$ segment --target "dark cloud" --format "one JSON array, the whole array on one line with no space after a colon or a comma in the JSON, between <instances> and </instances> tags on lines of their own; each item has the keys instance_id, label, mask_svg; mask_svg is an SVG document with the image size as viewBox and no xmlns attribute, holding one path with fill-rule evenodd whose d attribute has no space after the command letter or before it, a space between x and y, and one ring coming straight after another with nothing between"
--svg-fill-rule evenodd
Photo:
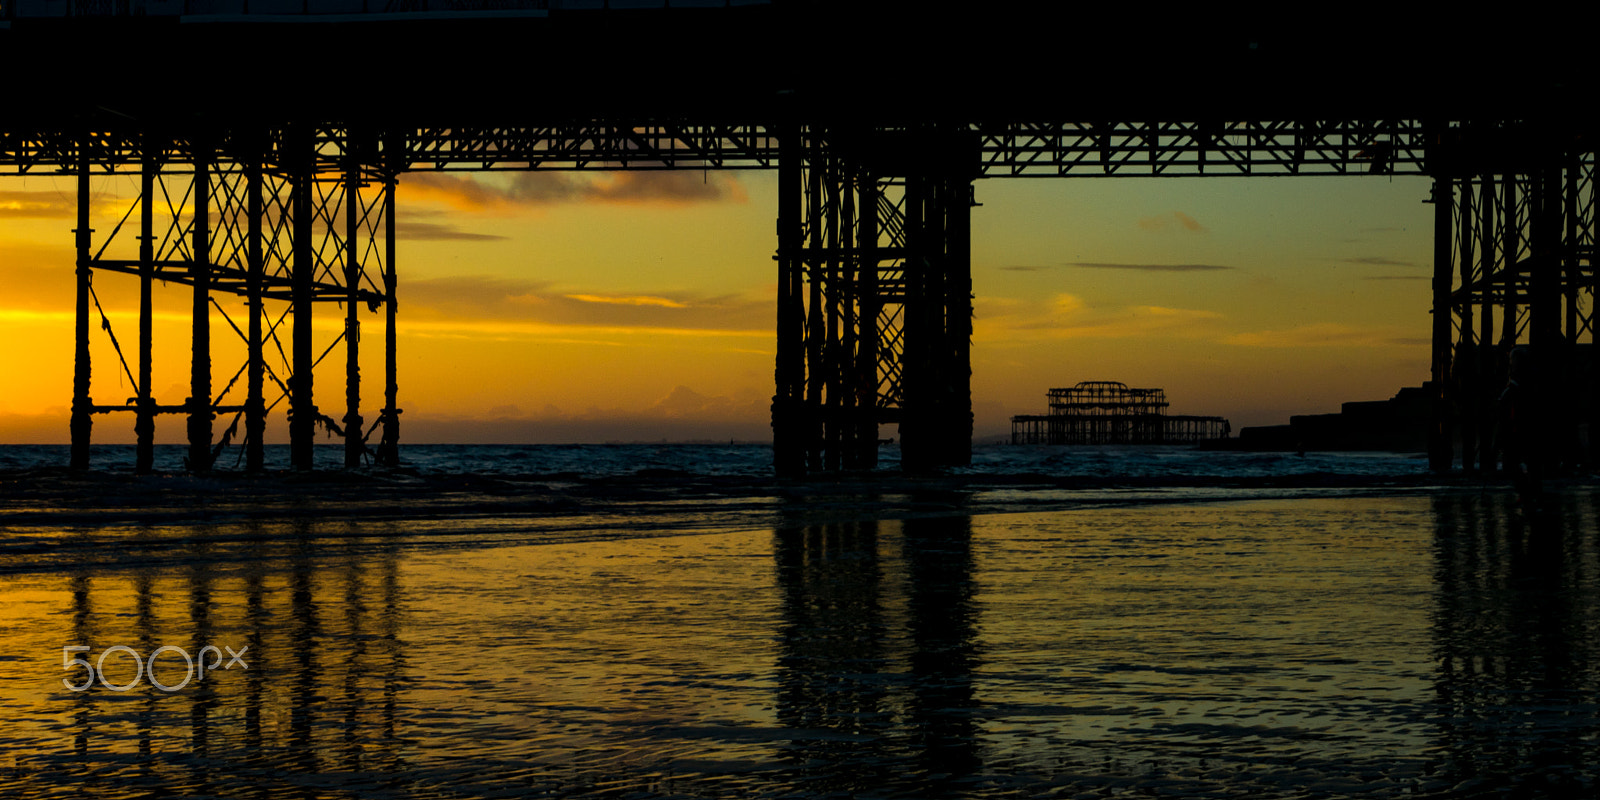
<instances>
[{"instance_id":1,"label":"dark cloud","mask_svg":"<svg viewBox=\"0 0 1600 800\"><path fill-rule=\"evenodd\" d=\"M1128 270L1159 272L1190 272L1231 270L1235 267L1221 265L1199 264L1135 264L1088 262L1072 262L1068 266L1083 268Z\"/></svg>"}]
</instances>

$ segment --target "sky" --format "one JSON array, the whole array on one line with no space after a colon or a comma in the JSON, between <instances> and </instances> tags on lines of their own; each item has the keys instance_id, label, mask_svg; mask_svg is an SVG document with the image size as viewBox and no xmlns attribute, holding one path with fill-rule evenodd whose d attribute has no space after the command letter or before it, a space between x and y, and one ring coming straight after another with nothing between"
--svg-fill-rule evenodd
<instances>
[{"instance_id":1,"label":"sky","mask_svg":"<svg viewBox=\"0 0 1600 800\"><path fill-rule=\"evenodd\" d=\"M1328 177L996 178L978 180L972 220L972 267L975 302L972 381L976 436L1002 436L1012 415L1044 413L1046 390L1095 379L1166 389L1172 413L1223 415L1240 427L1284 423L1294 414L1335 412L1344 401L1385 399L1428 378L1432 218L1425 177L1361 175ZM402 442L576 442L686 440L769 440L774 358L776 172L658 172L403 174L397 194L398 347ZM0 443L65 443L72 392L75 184L72 176L0 177L0 342ZM154 385L157 402L176 404L188 397L190 289L157 284ZM100 271L94 285L111 331L136 370L138 280ZM92 398L99 404L121 404L136 393L95 313ZM382 403L383 316L362 309L363 413L370 425ZM92 211L97 250L137 197L134 179L96 175ZM219 392L244 364L244 346L220 314L213 314L213 384ZM344 366L342 345L318 368L315 392L323 414L342 417ZM131 414L95 416L94 442L132 442ZM315 350L322 352L342 331L343 308L319 303ZM182 442L184 419L158 418L157 441ZM284 401L272 411L267 441L287 442ZM243 298L217 297L236 325L245 326ZM131 221L106 254L134 247ZM242 377L225 402L243 402Z\"/></svg>"}]
</instances>

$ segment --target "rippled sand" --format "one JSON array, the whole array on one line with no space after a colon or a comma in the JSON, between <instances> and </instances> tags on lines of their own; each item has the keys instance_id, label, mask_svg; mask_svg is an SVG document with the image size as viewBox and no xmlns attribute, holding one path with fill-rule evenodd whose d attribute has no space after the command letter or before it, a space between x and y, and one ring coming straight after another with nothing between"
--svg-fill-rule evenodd
<instances>
[{"instance_id":1,"label":"rippled sand","mask_svg":"<svg viewBox=\"0 0 1600 800\"><path fill-rule=\"evenodd\" d=\"M1524 514L1507 493L1467 491L1166 502L1139 494L1114 503L1061 500L1045 509L926 486L891 486L870 498L825 491L697 491L693 499L635 495L616 503L558 487L505 493L498 505L481 486L411 498L385 514L384 494L354 490L335 514L295 508L293 491L271 500L219 493L199 522L183 491L140 512L12 504L0 571L0 797L1105 797L1590 797L1600 737L1600 548L1594 492L1569 488L1541 515ZM162 645L247 647L248 669L218 670L176 692L64 688L63 646L88 645L90 661L117 644L147 655ZM112 683L132 679L132 658L117 652L104 661ZM166 683L182 676L182 660L168 655L159 668Z\"/></svg>"}]
</instances>

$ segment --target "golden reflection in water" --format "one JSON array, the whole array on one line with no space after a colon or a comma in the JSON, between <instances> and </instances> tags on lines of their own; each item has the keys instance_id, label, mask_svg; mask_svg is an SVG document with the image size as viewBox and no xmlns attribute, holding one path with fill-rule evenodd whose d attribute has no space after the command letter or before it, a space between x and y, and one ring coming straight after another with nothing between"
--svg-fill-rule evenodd
<instances>
[{"instance_id":1,"label":"golden reflection in water","mask_svg":"<svg viewBox=\"0 0 1600 800\"><path fill-rule=\"evenodd\" d=\"M444 794L794 796L865 794L980 797L1090 792L1378 797L1448 793L1459 784L1509 796L1558 796L1593 788L1600 709L1599 547L1594 495L1567 495L1550 515L1530 518L1498 494L1425 497L1305 499L962 516L958 497L916 499L943 514L639 539L596 531L589 541L531 544L414 535L407 523L309 522L126 532L144 542L178 539L167 558L119 562L111 552L77 565L0 576L0 796L436 797ZM247 647L248 670L219 670L179 691L66 691L61 647L126 645L146 656L162 645ZM131 676L132 660L116 655L105 662L118 683Z\"/></svg>"},{"instance_id":2,"label":"golden reflection in water","mask_svg":"<svg viewBox=\"0 0 1600 800\"><path fill-rule=\"evenodd\" d=\"M3 677L4 737L14 782L6 795L24 797L58 792L63 784L78 785L95 796L210 795L233 797L278 797L288 788L280 779L258 780L287 768L310 774L397 764L401 743L394 724L398 682L406 672L398 621L398 557L394 549L353 559L317 558L309 524L288 532L303 543L294 556L216 562L205 558L205 526L186 532L186 551L173 554L170 565L129 569L101 566L71 569L65 574L14 575L3 579L8 607L18 597L28 599L29 614L8 614L4 638L10 659ZM99 655L121 644L146 660L162 646L177 646L197 661L206 645L221 649L215 669L200 679L189 673L183 656L169 652L157 661L156 676L168 686L191 680L172 693L154 688L127 652ZM63 646L88 645L88 661L102 664L107 683L135 687L117 692L98 684L83 692L68 691L61 681L82 682L83 670L63 671ZM220 668L230 660L224 646L240 654L247 667ZM318 628L322 616L337 617L336 623Z\"/></svg>"},{"instance_id":3,"label":"golden reflection in water","mask_svg":"<svg viewBox=\"0 0 1600 800\"><path fill-rule=\"evenodd\" d=\"M795 785L811 795L904 785L911 791L940 794L981 767L974 719L973 672L978 662L972 589L971 518L945 517L889 522L853 522L779 531L774 545L784 612L778 636L784 647L778 664L778 719L793 731L784 755Z\"/></svg>"}]
</instances>

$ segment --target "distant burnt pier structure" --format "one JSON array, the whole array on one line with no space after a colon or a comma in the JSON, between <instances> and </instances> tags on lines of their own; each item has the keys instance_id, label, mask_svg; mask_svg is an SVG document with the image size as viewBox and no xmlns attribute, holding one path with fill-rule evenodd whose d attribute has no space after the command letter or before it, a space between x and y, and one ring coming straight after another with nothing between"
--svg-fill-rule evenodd
<instances>
[{"instance_id":1,"label":"distant burnt pier structure","mask_svg":"<svg viewBox=\"0 0 1600 800\"><path fill-rule=\"evenodd\" d=\"M1399 15L1355 28L1182 11L1132 27L1107 9L1074 9L1067 26L1052 3L1024 2L940 7L870 0L0 0L0 65L8 88L0 114L0 175L76 175L78 208L71 466L88 468L94 417L127 413L138 433L139 470L149 470L155 415L186 416L191 470L209 469L223 445L242 440L247 469L259 469L268 408L287 401L293 467L308 470L317 425L343 436L346 465L397 461L400 421L394 340L398 302L395 219L407 172L440 170L777 170L774 456L779 475L875 466L880 425L897 424L907 466L963 465L971 458L971 224L975 180L1000 178L1427 175L1435 184L1431 464L1451 469L1458 439L1466 467L1490 466L1490 406L1510 346L1531 345L1554 397L1549 436L1574 440L1600 403L1580 348L1594 343L1595 149L1591 39L1580 24L1548 30L1503 19ZM93 400L89 340L100 316L92 277L117 272L140 280L140 330L116 344L137 397L118 405ZM190 397L159 402L150 388L151 295L157 282L187 287L193 303ZM137 175L141 195L114 230L92 230L93 179L98 175ZM358 362L363 314L387 319L382 401L362 394ZM312 392L312 370L342 348L345 366L343 410L323 412ZM212 334L241 337L249 355L226 382L212 372ZM311 319L321 312L341 316L344 333L322 353L313 345ZM219 296L245 298L245 318L211 331Z\"/></svg>"},{"instance_id":2,"label":"distant burnt pier structure","mask_svg":"<svg viewBox=\"0 0 1600 800\"><path fill-rule=\"evenodd\" d=\"M1087 445L1156 445L1193 443L1228 437L1231 427L1225 418L1214 416L1168 415L1169 404L1163 389L1132 388L1120 382L1106 381L1085 381L1068 388L1053 388L1048 391L1048 413L1044 415L1020 415L1012 417L1011 442L1016 444Z\"/></svg>"}]
</instances>

